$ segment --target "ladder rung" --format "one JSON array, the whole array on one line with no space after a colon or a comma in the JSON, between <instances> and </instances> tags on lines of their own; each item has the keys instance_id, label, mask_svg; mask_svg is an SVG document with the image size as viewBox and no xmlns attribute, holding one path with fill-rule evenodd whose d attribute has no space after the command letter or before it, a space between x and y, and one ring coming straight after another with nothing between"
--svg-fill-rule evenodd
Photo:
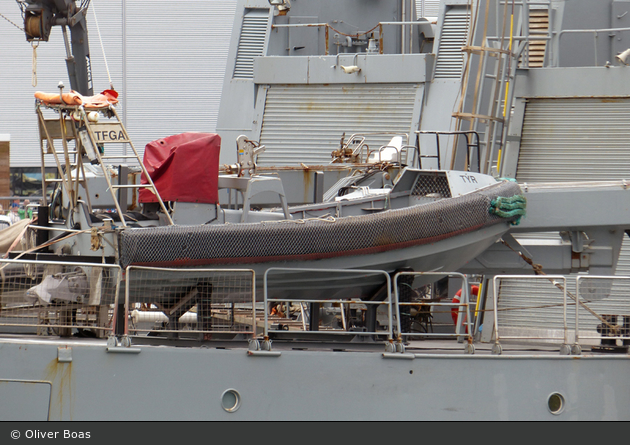
<instances>
[{"instance_id":1,"label":"ladder rung","mask_svg":"<svg viewBox=\"0 0 630 445\"><path fill-rule=\"evenodd\" d=\"M66 153L63 151L55 151L53 152L47 152L44 154L50 154L63 155ZM76 151L70 151L66 152L70 155L74 155L79 153Z\"/></svg>"},{"instance_id":2,"label":"ladder rung","mask_svg":"<svg viewBox=\"0 0 630 445\"><path fill-rule=\"evenodd\" d=\"M102 159L138 159L138 157L134 155L122 155L118 156L101 156Z\"/></svg>"},{"instance_id":3,"label":"ladder rung","mask_svg":"<svg viewBox=\"0 0 630 445\"><path fill-rule=\"evenodd\" d=\"M153 188L153 186L149 184L128 184L124 185L112 185L112 188Z\"/></svg>"}]
</instances>

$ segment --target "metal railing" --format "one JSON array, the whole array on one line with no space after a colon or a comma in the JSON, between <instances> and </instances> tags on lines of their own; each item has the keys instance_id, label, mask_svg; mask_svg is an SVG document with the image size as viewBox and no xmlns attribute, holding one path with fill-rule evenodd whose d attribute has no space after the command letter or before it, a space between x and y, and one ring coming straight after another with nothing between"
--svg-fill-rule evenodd
<instances>
[{"instance_id":1,"label":"metal railing","mask_svg":"<svg viewBox=\"0 0 630 445\"><path fill-rule=\"evenodd\" d=\"M630 277L624 276L577 276L576 281L575 344L579 345L581 341L600 340L599 348L614 350L619 346L624 347L630 346Z\"/></svg>"},{"instance_id":2,"label":"metal railing","mask_svg":"<svg viewBox=\"0 0 630 445\"><path fill-rule=\"evenodd\" d=\"M124 335L154 335L166 334L171 339L183 334L197 336L209 339L212 334L236 334L256 336L255 274L253 270L243 269L164 268L136 266L127 266L125 277L125 322Z\"/></svg>"},{"instance_id":3,"label":"metal railing","mask_svg":"<svg viewBox=\"0 0 630 445\"><path fill-rule=\"evenodd\" d=\"M386 335L388 340L394 339L393 299L392 299L390 275L386 271L354 269L350 270L297 268L287 268L276 267L267 269L264 275L264 305L265 309L264 324L264 337L269 339L269 334L286 333L287 330L312 335L345 335L349 334L363 336ZM300 277L294 274L326 274L329 278L326 287L335 288L335 278L345 282L337 287L342 288L348 285L346 279L359 283L369 277L382 276L383 290L385 296L383 300L372 300L357 298L350 291L347 298L332 297L328 299L298 298L289 293L285 296L279 296L274 298L270 296L270 275L282 273L271 284L278 286L290 273L292 282ZM353 308L368 312L372 310L376 311L383 306L387 309L386 322L386 328L379 330L377 323L370 329L368 323L361 326L357 326L351 323L347 316ZM299 308L301 317L292 321L290 314L291 303L297 303L294 307ZM271 317L270 311L281 304L283 316L276 318ZM331 316L329 320L323 320L321 309L328 311ZM305 311L305 305L311 309ZM321 304L328 305L322 309ZM308 288L308 282L303 285Z\"/></svg>"},{"instance_id":4,"label":"metal railing","mask_svg":"<svg viewBox=\"0 0 630 445\"><path fill-rule=\"evenodd\" d=\"M110 335L114 330L115 309L118 299L122 271L119 266L111 264L14 260L0 260L0 325L15 333L35 333L42 336L51 335L66 336L77 335L82 336L105 337Z\"/></svg>"},{"instance_id":5,"label":"metal railing","mask_svg":"<svg viewBox=\"0 0 630 445\"><path fill-rule=\"evenodd\" d=\"M500 340L542 341L561 344L560 354L580 354L583 346L590 346L593 351L624 352L630 348L630 277L622 276L598 276L580 275L568 278L560 275L542 275L534 276L512 275L500 275L494 277L493 298L494 305L495 353L501 353Z\"/></svg>"},{"instance_id":6,"label":"metal railing","mask_svg":"<svg viewBox=\"0 0 630 445\"><path fill-rule=\"evenodd\" d=\"M309 23L279 24L273 24L271 29L286 28L316 28L323 27L325 31L325 55L330 55L330 32L332 31L340 36L357 39L361 37L370 35L378 28L378 50L378 54L384 54L384 26L400 26L406 28L417 26L425 26L425 22L406 21L396 22L380 22L375 26L369 30L350 34L344 33L336 29L327 23ZM408 40L403 39L403 48L401 48L401 55L413 52L413 37ZM369 42L365 42L368 46L368 54L370 51ZM410 35L410 32L401 31L405 34Z\"/></svg>"},{"instance_id":7,"label":"metal railing","mask_svg":"<svg viewBox=\"0 0 630 445\"><path fill-rule=\"evenodd\" d=\"M474 325L470 310L470 288L467 276L460 273L428 272L399 272L394 277L395 312L396 319L400 321L399 328L395 335L405 337L415 336L430 337L455 337L459 340L469 337L471 344ZM461 295L459 303L449 300L445 302L433 299L419 298L413 299L410 294L415 292L412 286L415 278L434 277L431 281L436 281L442 277L457 278L461 279ZM451 312L456 308L457 316L454 333L426 332L420 333L412 331L411 327L414 321L420 321L424 317L431 317L433 308L448 308ZM401 283L402 277L412 277L411 283ZM403 302L401 296L401 288L405 289L406 296Z\"/></svg>"},{"instance_id":8,"label":"metal railing","mask_svg":"<svg viewBox=\"0 0 630 445\"><path fill-rule=\"evenodd\" d=\"M481 173L481 167L480 140L478 132L470 130L468 131L426 131L415 131L415 135L435 135L436 139L436 155L421 155L420 150L420 145L419 140L416 148L418 152L416 155L418 159L418 168L422 168L421 159L424 158L433 158L437 160L437 170L441 169L440 136L456 136L454 137L464 136L466 140L466 171L471 171L471 150L474 150L477 158L476 171ZM475 140L471 143L471 138ZM458 146L457 141L454 146Z\"/></svg>"},{"instance_id":9,"label":"metal railing","mask_svg":"<svg viewBox=\"0 0 630 445\"><path fill-rule=\"evenodd\" d=\"M562 345L568 345L567 306L566 277L561 275L537 275L533 276L511 275L498 275L493 278L493 285L494 321L496 353L501 353L500 341L508 339L513 340L558 340L557 336L553 335L551 328L559 328L563 332ZM504 333L519 325L518 321L511 320L504 317L500 320L499 314L509 313L513 311L532 312L537 309L541 326L529 333L514 334ZM528 292L520 299L513 299L499 307L500 294L504 295L510 292L517 293L509 286L524 286ZM562 310L561 322L559 326L554 326L549 320L556 318L558 310ZM543 295L540 299L531 297L534 289ZM533 330L536 326L531 324L524 326Z\"/></svg>"},{"instance_id":10,"label":"metal railing","mask_svg":"<svg viewBox=\"0 0 630 445\"><path fill-rule=\"evenodd\" d=\"M603 34L607 39L607 43L611 36L610 33L615 33L630 32L630 27L626 27L622 28L612 28L590 29L578 29L564 30L554 33L557 37L553 54L552 53L553 67L559 67L560 47L560 42L562 37L568 34L592 34L593 40L593 44L594 66L598 66L599 62L598 53L598 39L600 34Z\"/></svg>"}]
</instances>

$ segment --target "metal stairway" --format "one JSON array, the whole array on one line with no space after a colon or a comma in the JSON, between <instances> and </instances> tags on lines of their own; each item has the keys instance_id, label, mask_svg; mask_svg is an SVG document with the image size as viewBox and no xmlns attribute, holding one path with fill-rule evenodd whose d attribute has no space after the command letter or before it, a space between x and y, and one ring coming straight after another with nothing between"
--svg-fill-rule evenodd
<instances>
[{"instance_id":1,"label":"metal stairway","mask_svg":"<svg viewBox=\"0 0 630 445\"><path fill-rule=\"evenodd\" d=\"M50 182L60 182L70 200L70 208L76 208L79 198L79 184L88 189L84 165L84 156L88 157L91 164L100 167L106 182L122 226L127 228L129 220L120 204L119 192L131 189L149 189L156 197L160 207L170 225L174 224L168 211L113 105L92 108L81 105L54 105L38 103L36 107L39 123L40 142L42 165L43 204L47 206L45 189ZM114 183L112 172L107 166L107 162L114 159L126 159L137 162L147 183L143 184ZM133 154L106 156L104 148L105 144L126 143L131 147ZM45 154L53 155L60 179L46 179ZM45 118L43 108L54 110L58 115L57 119ZM86 196L88 210L93 211L88 192ZM55 148L54 140L61 140L62 149ZM70 146L69 141L74 141L74 147ZM108 120L101 121L102 117ZM46 147L43 140L47 141Z\"/></svg>"}]
</instances>

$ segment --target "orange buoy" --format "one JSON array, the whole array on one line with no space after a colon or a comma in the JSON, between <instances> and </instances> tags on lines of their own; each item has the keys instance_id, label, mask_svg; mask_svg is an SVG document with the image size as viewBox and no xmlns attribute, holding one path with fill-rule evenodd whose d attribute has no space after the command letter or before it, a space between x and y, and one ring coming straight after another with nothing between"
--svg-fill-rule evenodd
<instances>
[{"instance_id":1,"label":"orange buoy","mask_svg":"<svg viewBox=\"0 0 630 445\"><path fill-rule=\"evenodd\" d=\"M459 307L452 306L451 313L454 325L457 326L457 320L459 311ZM452 301L455 304L459 304L461 299L462 289L460 289L455 295ZM479 287L474 284L471 288L471 294L477 296L479 292ZM466 316L465 313L463 318L462 323L466 323ZM468 332L466 326L466 334Z\"/></svg>"}]
</instances>

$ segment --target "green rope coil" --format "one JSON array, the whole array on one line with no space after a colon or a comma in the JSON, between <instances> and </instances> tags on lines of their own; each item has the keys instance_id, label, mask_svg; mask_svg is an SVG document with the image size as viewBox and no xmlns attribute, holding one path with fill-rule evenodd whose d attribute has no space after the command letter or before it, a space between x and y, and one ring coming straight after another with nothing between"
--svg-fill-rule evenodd
<instances>
[{"instance_id":1,"label":"green rope coil","mask_svg":"<svg viewBox=\"0 0 630 445\"><path fill-rule=\"evenodd\" d=\"M519 225L521 218L525 215L526 203L526 198L522 195L515 195L510 197L498 197L492 200L489 212L494 215L504 218L517 218L510 223L513 225Z\"/></svg>"}]
</instances>

